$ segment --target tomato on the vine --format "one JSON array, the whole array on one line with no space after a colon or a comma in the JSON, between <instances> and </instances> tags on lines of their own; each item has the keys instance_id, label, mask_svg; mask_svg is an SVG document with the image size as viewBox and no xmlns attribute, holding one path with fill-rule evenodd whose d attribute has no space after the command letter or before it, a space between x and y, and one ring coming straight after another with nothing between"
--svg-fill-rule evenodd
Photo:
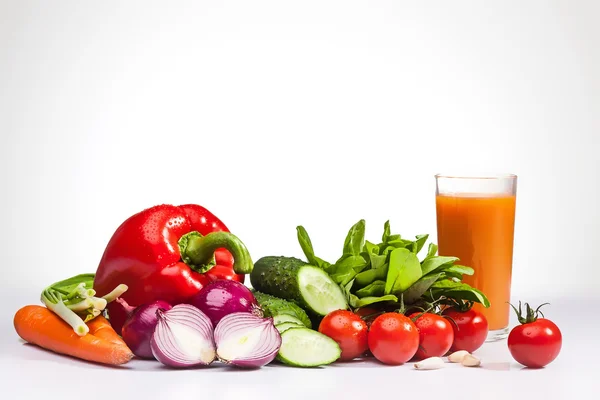
<instances>
[{"instance_id":1,"label":"tomato on the vine","mask_svg":"<svg viewBox=\"0 0 600 400\"><path fill-rule=\"evenodd\" d=\"M454 331L454 339L450 350L453 351L465 350L471 353L480 348L486 340L488 333L488 322L485 316L481 313L471 308L463 309L456 307L451 307L444 310L441 314L452 320L451 324Z\"/></svg>"},{"instance_id":2,"label":"tomato on the vine","mask_svg":"<svg viewBox=\"0 0 600 400\"><path fill-rule=\"evenodd\" d=\"M414 356L418 349L419 345L419 334L417 328L411 319L404 315L396 312L387 312L377 317L371 325L368 335L368 345L371 352L376 359L385 364L394 365L399 365L408 361Z\"/></svg>"},{"instance_id":3,"label":"tomato on the vine","mask_svg":"<svg viewBox=\"0 0 600 400\"><path fill-rule=\"evenodd\" d=\"M334 340L339 344L341 351L340 361L348 361L363 355L368 349L368 328L366 322L362 320L359 316L348 310L336 310L325 316L320 323L318 331Z\"/></svg>"},{"instance_id":4,"label":"tomato on the vine","mask_svg":"<svg viewBox=\"0 0 600 400\"><path fill-rule=\"evenodd\" d=\"M443 357L450 349L454 339L454 332L450 321L439 314L427 313L412 313L409 317L414 320L419 333L419 348L415 355L416 359L423 359L431 357Z\"/></svg>"},{"instance_id":5,"label":"tomato on the vine","mask_svg":"<svg viewBox=\"0 0 600 400\"><path fill-rule=\"evenodd\" d=\"M511 354L514 359L521 364L531 368L540 368L545 366L552 362L559 354L562 346L562 335L560 330L556 324L550 320L546 319L543 314L539 311L543 304L534 311L527 302L526 304L526 316L522 317L521 301L518 310L511 305L517 314L520 325L515 326L511 331L508 337L508 347ZM543 318L537 317L540 313Z\"/></svg>"}]
</instances>

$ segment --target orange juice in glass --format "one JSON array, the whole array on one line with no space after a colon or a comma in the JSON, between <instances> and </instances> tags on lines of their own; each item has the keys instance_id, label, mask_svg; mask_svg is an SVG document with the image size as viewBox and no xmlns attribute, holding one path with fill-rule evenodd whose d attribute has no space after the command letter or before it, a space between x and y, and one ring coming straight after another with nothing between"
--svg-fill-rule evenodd
<instances>
[{"instance_id":1,"label":"orange juice in glass","mask_svg":"<svg viewBox=\"0 0 600 400\"><path fill-rule=\"evenodd\" d=\"M489 326L488 341L507 338L510 312L509 303L510 299L516 202L517 176L513 174L485 176L456 176L437 174L436 179L436 209L439 255L459 257L458 264L468 266L475 270L472 276L465 275L463 281L483 292L490 301L490 307L486 308L477 303L473 307L486 316Z\"/></svg>"}]
</instances>

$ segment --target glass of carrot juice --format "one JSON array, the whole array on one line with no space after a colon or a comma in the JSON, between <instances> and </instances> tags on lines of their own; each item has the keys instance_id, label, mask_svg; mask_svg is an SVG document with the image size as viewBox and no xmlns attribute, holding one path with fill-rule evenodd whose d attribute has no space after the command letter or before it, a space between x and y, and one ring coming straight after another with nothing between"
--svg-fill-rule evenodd
<instances>
[{"instance_id":1,"label":"glass of carrot juice","mask_svg":"<svg viewBox=\"0 0 600 400\"><path fill-rule=\"evenodd\" d=\"M517 176L513 174L481 176L457 176L438 174L436 178L436 209L439 255L459 257L458 264L468 266L474 269L474 275L464 275L463 281L484 293L490 301L490 307L486 308L477 303L473 307L485 315L488 321L489 332L487 342L507 338L509 326L511 285L516 199Z\"/></svg>"}]
</instances>

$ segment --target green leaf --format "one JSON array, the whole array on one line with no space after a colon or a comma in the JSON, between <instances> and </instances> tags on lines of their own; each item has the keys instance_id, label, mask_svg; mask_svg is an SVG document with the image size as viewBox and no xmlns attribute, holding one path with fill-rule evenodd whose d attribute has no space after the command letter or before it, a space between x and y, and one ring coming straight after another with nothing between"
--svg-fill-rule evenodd
<instances>
[{"instance_id":1,"label":"green leaf","mask_svg":"<svg viewBox=\"0 0 600 400\"><path fill-rule=\"evenodd\" d=\"M426 242L429 236L429 234L425 234L421 235L417 235L416 238L417 240L415 241L416 245L415 253L418 254L421 250Z\"/></svg>"},{"instance_id":2,"label":"green leaf","mask_svg":"<svg viewBox=\"0 0 600 400\"><path fill-rule=\"evenodd\" d=\"M387 260L387 258L390 253L398 247L390 246L386 246L388 245L384 246L382 251L380 251L381 255L385 256Z\"/></svg>"},{"instance_id":3,"label":"green leaf","mask_svg":"<svg viewBox=\"0 0 600 400\"><path fill-rule=\"evenodd\" d=\"M386 279L387 274L388 270L388 264L384 264L383 266L377 269L368 269L363 271L356 275L355 280L357 287L364 287L372 283L377 280L382 280Z\"/></svg>"},{"instance_id":4,"label":"green leaf","mask_svg":"<svg viewBox=\"0 0 600 400\"><path fill-rule=\"evenodd\" d=\"M391 233L390 223L388 219L384 224L384 231L382 235L382 242L385 243L387 242L389 237Z\"/></svg>"},{"instance_id":5,"label":"green leaf","mask_svg":"<svg viewBox=\"0 0 600 400\"><path fill-rule=\"evenodd\" d=\"M83 273L75 276L58 282L56 282L48 287L65 295L71 292L77 287L83 283L86 289L92 289L95 276L95 274L91 273Z\"/></svg>"},{"instance_id":6,"label":"green leaf","mask_svg":"<svg viewBox=\"0 0 600 400\"><path fill-rule=\"evenodd\" d=\"M459 260L457 257L435 256L428 259L424 260L421 266L422 271L423 275L425 275L438 270L440 268L449 264L451 264Z\"/></svg>"},{"instance_id":7,"label":"green leaf","mask_svg":"<svg viewBox=\"0 0 600 400\"><path fill-rule=\"evenodd\" d=\"M365 243L363 247L363 252L370 254L379 254L379 246L367 240L365 240Z\"/></svg>"},{"instance_id":8,"label":"green leaf","mask_svg":"<svg viewBox=\"0 0 600 400\"><path fill-rule=\"evenodd\" d=\"M357 308L358 306L356 305L359 299L356 295L352 294L351 291L354 281L355 280L351 280L351 281L344 285L340 285L340 287L345 296L348 303L352 308Z\"/></svg>"},{"instance_id":9,"label":"green leaf","mask_svg":"<svg viewBox=\"0 0 600 400\"><path fill-rule=\"evenodd\" d=\"M403 297L405 304L412 304L416 302L439 278L443 276L443 273L437 273L439 274L428 275L422 277L403 293Z\"/></svg>"},{"instance_id":10,"label":"green leaf","mask_svg":"<svg viewBox=\"0 0 600 400\"><path fill-rule=\"evenodd\" d=\"M428 274L427 275L442 273L444 276L444 278L455 278L462 282L463 278L463 275L473 275L474 271L472 268L464 266L458 265L446 264L448 265L443 266Z\"/></svg>"},{"instance_id":11,"label":"green leaf","mask_svg":"<svg viewBox=\"0 0 600 400\"><path fill-rule=\"evenodd\" d=\"M370 263L371 269L382 269L386 264L387 256L385 255L379 255L369 254Z\"/></svg>"},{"instance_id":12,"label":"green leaf","mask_svg":"<svg viewBox=\"0 0 600 400\"><path fill-rule=\"evenodd\" d=\"M343 254L359 255L363 246L365 235L365 221L366 220L362 219L351 227L346 237L343 250Z\"/></svg>"},{"instance_id":13,"label":"green leaf","mask_svg":"<svg viewBox=\"0 0 600 400\"><path fill-rule=\"evenodd\" d=\"M365 306L381 302L398 302L398 298L396 296L392 295L383 295L385 296L375 297L366 297L355 300L355 306L352 307L356 308L365 307Z\"/></svg>"},{"instance_id":14,"label":"green leaf","mask_svg":"<svg viewBox=\"0 0 600 400\"><path fill-rule=\"evenodd\" d=\"M352 280L347 283L348 284L343 285L344 290L350 293L353 285L354 284L354 280Z\"/></svg>"},{"instance_id":15,"label":"green leaf","mask_svg":"<svg viewBox=\"0 0 600 400\"><path fill-rule=\"evenodd\" d=\"M333 280L337 283L343 285L347 284L351 280L360 272L367 267L368 263L361 255L346 255L341 257L335 264L330 267L328 272Z\"/></svg>"},{"instance_id":16,"label":"green leaf","mask_svg":"<svg viewBox=\"0 0 600 400\"><path fill-rule=\"evenodd\" d=\"M474 273L474 269L470 267L459 265L450 265L452 266L442 268L441 271L444 272L452 272L457 273L463 275L473 275Z\"/></svg>"},{"instance_id":17,"label":"green leaf","mask_svg":"<svg viewBox=\"0 0 600 400\"><path fill-rule=\"evenodd\" d=\"M463 274L457 272L449 271L445 271L441 272L438 272L443 275L443 278L448 279L455 279L459 281L462 281L463 277ZM427 276L429 276L437 273L430 273L432 274L428 274Z\"/></svg>"},{"instance_id":18,"label":"green leaf","mask_svg":"<svg viewBox=\"0 0 600 400\"><path fill-rule=\"evenodd\" d=\"M366 241L363 249L363 253L361 253L365 259L369 259L371 269L377 269L382 267L385 263L387 258L386 255L379 255L379 246L376 245L368 241Z\"/></svg>"},{"instance_id":19,"label":"green leaf","mask_svg":"<svg viewBox=\"0 0 600 400\"><path fill-rule=\"evenodd\" d=\"M438 246L436 244L432 243L430 243L428 249L427 255L423 261L424 262L429 259L435 256L438 250Z\"/></svg>"},{"instance_id":20,"label":"green leaf","mask_svg":"<svg viewBox=\"0 0 600 400\"><path fill-rule=\"evenodd\" d=\"M309 236L307 232L303 226L297 226L297 234L298 240L303 252L306 257L309 264L314 265L323 269L328 270L331 265L330 263L318 257L314 254L314 250Z\"/></svg>"},{"instance_id":21,"label":"green leaf","mask_svg":"<svg viewBox=\"0 0 600 400\"><path fill-rule=\"evenodd\" d=\"M396 248L408 248L415 245L413 241L399 238L397 238L387 242L387 245ZM408 249L413 252L414 252L412 248Z\"/></svg>"},{"instance_id":22,"label":"green leaf","mask_svg":"<svg viewBox=\"0 0 600 400\"><path fill-rule=\"evenodd\" d=\"M490 303L486 296L480 291L463 282L457 282L450 280L441 280L434 283L431 288L434 296L436 298L443 296L459 300L467 300L477 302L482 304L486 307L490 307Z\"/></svg>"},{"instance_id":23,"label":"green leaf","mask_svg":"<svg viewBox=\"0 0 600 400\"><path fill-rule=\"evenodd\" d=\"M422 275L421 266L418 259L415 254L404 248L400 248L392 251L390 255L390 260L385 289L385 294L394 294L403 292L418 280Z\"/></svg>"},{"instance_id":24,"label":"green leaf","mask_svg":"<svg viewBox=\"0 0 600 400\"><path fill-rule=\"evenodd\" d=\"M381 280L376 280L367 286L363 288L356 291L355 294L360 298L378 296L383 296L385 288L385 281Z\"/></svg>"},{"instance_id":25,"label":"green leaf","mask_svg":"<svg viewBox=\"0 0 600 400\"><path fill-rule=\"evenodd\" d=\"M397 241L402 239L400 234L391 234L393 235L389 235L385 243L388 244L391 242Z\"/></svg>"}]
</instances>

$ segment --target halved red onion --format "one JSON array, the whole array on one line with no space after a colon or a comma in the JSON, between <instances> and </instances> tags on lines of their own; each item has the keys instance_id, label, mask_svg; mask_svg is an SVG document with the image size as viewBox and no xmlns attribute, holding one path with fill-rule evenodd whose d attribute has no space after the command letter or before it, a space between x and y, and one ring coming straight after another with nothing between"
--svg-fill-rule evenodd
<instances>
[{"instance_id":1,"label":"halved red onion","mask_svg":"<svg viewBox=\"0 0 600 400\"><path fill-rule=\"evenodd\" d=\"M239 367L252 368L257 368L268 364L274 360L280 348L282 340L279 332L274 325L272 318L263 318L248 312L239 312L230 314L222 318L215 328L214 335L219 360L225 363Z\"/></svg>"},{"instance_id":2,"label":"halved red onion","mask_svg":"<svg viewBox=\"0 0 600 400\"><path fill-rule=\"evenodd\" d=\"M211 364L216 359L216 353L213 335L213 326L209 318L197 308L188 304L179 304L167 311L157 310L158 322L151 340L151 347L153 355L158 361L167 366L180 368Z\"/></svg>"}]
</instances>

